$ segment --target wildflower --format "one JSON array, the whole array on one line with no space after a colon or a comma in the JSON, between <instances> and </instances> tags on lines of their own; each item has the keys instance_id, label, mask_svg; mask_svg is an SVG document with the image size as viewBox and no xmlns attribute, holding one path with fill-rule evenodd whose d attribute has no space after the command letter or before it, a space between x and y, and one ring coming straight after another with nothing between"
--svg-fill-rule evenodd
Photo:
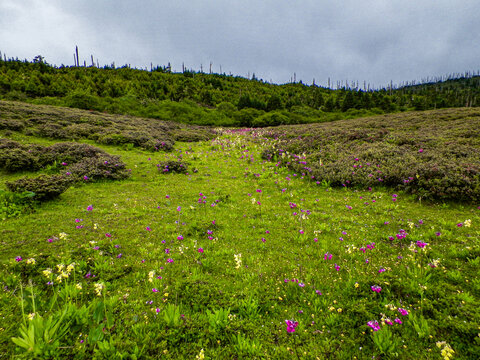
<instances>
[{"instance_id":1,"label":"wildflower","mask_svg":"<svg viewBox=\"0 0 480 360\"><path fill-rule=\"evenodd\" d=\"M463 223L459 223L458 222L457 227L462 227L463 225Z\"/></svg>"},{"instance_id":2,"label":"wildflower","mask_svg":"<svg viewBox=\"0 0 480 360\"><path fill-rule=\"evenodd\" d=\"M21 256L17 256L15 259L15 261L19 262L23 260Z\"/></svg>"},{"instance_id":3,"label":"wildflower","mask_svg":"<svg viewBox=\"0 0 480 360\"><path fill-rule=\"evenodd\" d=\"M42 273L46 278L50 278L51 273L52 275L52 270L49 268L48 268L44 270L43 269Z\"/></svg>"},{"instance_id":4,"label":"wildflower","mask_svg":"<svg viewBox=\"0 0 480 360\"><path fill-rule=\"evenodd\" d=\"M198 360L204 360L205 358L204 349L202 348L199 353L196 357L195 359Z\"/></svg>"},{"instance_id":5,"label":"wildflower","mask_svg":"<svg viewBox=\"0 0 480 360\"><path fill-rule=\"evenodd\" d=\"M356 289L357 288L360 286L358 282L357 281L354 285Z\"/></svg>"},{"instance_id":6,"label":"wildflower","mask_svg":"<svg viewBox=\"0 0 480 360\"><path fill-rule=\"evenodd\" d=\"M27 259L27 264L29 264L33 265L37 262L36 261L34 258L31 258Z\"/></svg>"},{"instance_id":7,"label":"wildflower","mask_svg":"<svg viewBox=\"0 0 480 360\"><path fill-rule=\"evenodd\" d=\"M463 225L466 227L470 227L471 225L471 221L472 220L468 219L464 221Z\"/></svg>"},{"instance_id":8,"label":"wildflower","mask_svg":"<svg viewBox=\"0 0 480 360\"><path fill-rule=\"evenodd\" d=\"M121 258L122 257L122 253L121 253L117 255L117 258Z\"/></svg>"},{"instance_id":9,"label":"wildflower","mask_svg":"<svg viewBox=\"0 0 480 360\"><path fill-rule=\"evenodd\" d=\"M110 237L113 236L109 233L106 233L105 235L106 237Z\"/></svg>"},{"instance_id":10,"label":"wildflower","mask_svg":"<svg viewBox=\"0 0 480 360\"><path fill-rule=\"evenodd\" d=\"M66 239L68 235L64 232L63 232L59 234L59 238L62 240L65 240Z\"/></svg>"},{"instance_id":11,"label":"wildflower","mask_svg":"<svg viewBox=\"0 0 480 360\"><path fill-rule=\"evenodd\" d=\"M380 326L378 322L379 321L374 320L372 321L367 322L367 325L372 328L372 330L376 332L376 331L380 330Z\"/></svg>"},{"instance_id":12,"label":"wildflower","mask_svg":"<svg viewBox=\"0 0 480 360\"><path fill-rule=\"evenodd\" d=\"M82 284L81 283L77 283L76 286L76 287L78 290L82 290Z\"/></svg>"},{"instance_id":13,"label":"wildflower","mask_svg":"<svg viewBox=\"0 0 480 360\"><path fill-rule=\"evenodd\" d=\"M287 325L287 331L288 333L292 333L295 332L296 327L298 326L298 322L293 320L285 320L285 321Z\"/></svg>"},{"instance_id":14,"label":"wildflower","mask_svg":"<svg viewBox=\"0 0 480 360\"><path fill-rule=\"evenodd\" d=\"M402 324L402 320L397 317L394 321L396 321L394 322L400 325Z\"/></svg>"},{"instance_id":15,"label":"wildflower","mask_svg":"<svg viewBox=\"0 0 480 360\"><path fill-rule=\"evenodd\" d=\"M158 292L160 291L156 288L152 288L152 292L155 292L153 293Z\"/></svg>"},{"instance_id":16,"label":"wildflower","mask_svg":"<svg viewBox=\"0 0 480 360\"><path fill-rule=\"evenodd\" d=\"M372 287L371 285L371 290L375 292L380 293L382 289L381 288L380 286L374 285Z\"/></svg>"},{"instance_id":17,"label":"wildflower","mask_svg":"<svg viewBox=\"0 0 480 360\"><path fill-rule=\"evenodd\" d=\"M182 235L179 235L177 238L177 240L181 240L180 241L184 239Z\"/></svg>"},{"instance_id":18,"label":"wildflower","mask_svg":"<svg viewBox=\"0 0 480 360\"><path fill-rule=\"evenodd\" d=\"M300 282L298 285L303 288L305 285L303 282Z\"/></svg>"},{"instance_id":19,"label":"wildflower","mask_svg":"<svg viewBox=\"0 0 480 360\"><path fill-rule=\"evenodd\" d=\"M196 250L200 253L204 253L204 249L203 248L199 248Z\"/></svg>"},{"instance_id":20,"label":"wildflower","mask_svg":"<svg viewBox=\"0 0 480 360\"><path fill-rule=\"evenodd\" d=\"M68 265L66 269L66 270L69 274L72 270L74 270L75 263L72 263Z\"/></svg>"},{"instance_id":21,"label":"wildflower","mask_svg":"<svg viewBox=\"0 0 480 360\"><path fill-rule=\"evenodd\" d=\"M167 261L168 263L172 263L175 261L171 258L168 258Z\"/></svg>"},{"instance_id":22,"label":"wildflower","mask_svg":"<svg viewBox=\"0 0 480 360\"><path fill-rule=\"evenodd\" d=\"M92 211L93 210L93 206L92 205L88 205L90 206L87 206L87 211Z\"/></svg>"},{"instance_id":23,"label":"wildflower","mask_svg":"<svg viewBox=\"0 0 480 360\"><path fill-rule=\"evenodd\" d=\"M335 263L335 267L336 271L339 271L340 270L340 266Z\"/></svg>"},{"instance_id":24,"label":"wildflower","mask_svg":"<svg viewBox=\"0 0 480 360\"><path fill-rule=\"evenodd\" d=\"M331 254L328 252L324 254L324 260L331 260L332 258L332 254Z\"/></svg>"},{"instance_id":25,"label":"wildflower","mask_svg":"<svg viewBox=\"0 0 480 360\"><path fill-rule=\"evenodd\" d=\"M402 316L407 316L409 314L407 310L402 308L399 308L398 311Z\"/></svg>"},{"instance_id":26,"label":"wildflower","mask_svg":"<svg viewBox=\"0 0 480 360\"><path fill-rule=\"evenodd\" d=\"M234 254L234 260L236 263L236 264L235 268L238 269L241 267L242 263L241 257L241 253L239 254Z\"/></svg>"},{"instance_id":27,"label":"wildflower","mask_svg":"<svg viewBox=\"0 0 480 360\"><path fill-rule=\"evenodd\" d=\"M417 241L416 244L419 248L425 248L426 245L429 245L427 243L419 241Z\"/></svg>"},{"instance_id":28,"label":"wildflower","mask_svg":"<svg viewBox=\"0 0 480 360\"><path fill-rule=\"evenodd\" d=\"M28 316L28 318L30 321L34 319L35 315L35 313L30 313Z\"/></svg>"},{"instance_id":29,"label":"wildflower","mask_svg":"<svg viewBox=\"0 0 480 360\"><path fill-rule=\"evenodd\" d=\"M94 291L95 291L97 296L101 296L102 294L102 292L105 287L106 286L102 283L95 283L94 286Z\"/></svg>"}]
</instances>

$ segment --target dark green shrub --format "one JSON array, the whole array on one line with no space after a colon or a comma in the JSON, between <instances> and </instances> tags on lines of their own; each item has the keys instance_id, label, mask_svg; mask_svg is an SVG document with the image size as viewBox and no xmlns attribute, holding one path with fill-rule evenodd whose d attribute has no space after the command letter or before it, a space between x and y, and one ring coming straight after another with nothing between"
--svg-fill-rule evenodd
<instances>
[{"instance_id":1,"label":"dark green shrub","mask_svg":"<svg viewBox=\"0 0 480 360\"><path fill-rule=\"evenodd\" d=\"M166 160L168 161L163 161L158 164L157 165L158 170L163 173L165 174L172 173L186 173L188 169L188 164L180 160Z\"/></svg>"},{"instance_id":2,"label":"dark green shrub","mask_svg":"<svg viewBox=\"0 0 480 360\"><path fill-rule=\"evenodd\" d=\"M106 154L103 154L95 157L87 157L75 163L67 168L67 170L76 181L87 180L96 180L103 179L120 180L129 177L129 173L126 169L124 163L120 161L120 157Z\"/></svg>"},{"instance_id":3,"label":"dark green shrub","mask_svg":"<svg viewBox=\"0 0 480 360\"><path fill-rule=\"evenodd\" d=\"M68 189L72 183L72 179L64 175L53 175L49 176L45 175L41 175L35 178L23 178L10 182L6 182L7 190L18 193L33 192L35 200L42 201L49 200L57 197Z\"/></svg>"},{"instance_id":4,"label":"dark green shrub","mask_svg":"<svg viewBox=\"0 0 480 360\"><path fill-rule=\"evenodd\" d=\"M5 148L0 154L0 168L4 169L8 172L29 171L33 171L39 169L38 159L35 155L25 149L19 148L12 148L7 150Z\"/></svg>"}]
</instances>

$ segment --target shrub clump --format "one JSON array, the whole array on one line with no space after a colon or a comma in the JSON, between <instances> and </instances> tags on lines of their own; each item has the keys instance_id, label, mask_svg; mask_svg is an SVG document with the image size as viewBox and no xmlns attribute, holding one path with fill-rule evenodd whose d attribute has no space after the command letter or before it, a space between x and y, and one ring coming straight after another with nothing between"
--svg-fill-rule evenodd
<instances>
[{"instance_id":1,"label":"shrub clump","mask_svg":"<svg viewBox=\"0 0 480 360\"><path fill-rule=\"evenodd\" d=\"M158 170L163 173L165 174L172 173L187 173L188 168L188 164L187 163L180 160L167 160L160 162L157 166Z\"/></svg>"},{"instance_id":2,"label":"shrub clump","mask_svg":"<svg viewBox=\"0 0 480 360\"><path fill-rule=\"evenodd\" d=\"M120 157L106 154L95 157L88 157L83 159L68 167L67 170L77 181L86 180L97 180L102 179L121 180L129 177L129 173L125 167L125 163L121 162Z\"/></svg>"},{"instance_id":3,"label":"shrub clump","mask_svg":"<svg viewBox=\"0 0 480 360\"><path fill-rule=\"evenodd\" d=\"M41 175L34 178L23 178L10 182L6 182L7 189L10 191L19 193L30 192L34 192L34 199L40 201L50 200L57 197L68 189L73 183L72 179L65 175Z\"/></svg>"}]
</instances>

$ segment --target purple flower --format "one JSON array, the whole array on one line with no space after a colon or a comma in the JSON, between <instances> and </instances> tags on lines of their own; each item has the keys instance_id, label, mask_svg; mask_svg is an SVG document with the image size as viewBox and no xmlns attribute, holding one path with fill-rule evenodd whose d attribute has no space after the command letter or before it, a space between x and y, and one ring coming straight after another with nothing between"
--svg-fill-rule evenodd
<instances>
[{"instance_id":1,"label":"purple flower","mask_svg":"<svg viewBox=\"0 0 480 360\"><path fill-rule=\"evenodd\" d=\"M397 324L401 325L402 323L401 319L397 318L394 320Z\"/></svg>"},{"instance_id":2,"label":"purple flower","mask_svg":"<svg viewBox=\"0 0 480 360\"><path fill-rule=\"evenodd\" d=\"M148 225L145 229L147 231L151 231L151 229Z\"/></svg>"},{"instance_id":3,"label":"purple flower","mask_svg":"<svg viewBox=\"0 0 480 360\"><path fill-rule=\"evenodd\" d=\"M87 211L92 211L93 210L93 206L92 205L88 205L90 206L87 206Z\"/></svg>"},{"instance_id":4,"label":"purple flower","mask_svg":"<svg viewBox=\"0 0 480 360\"><path fill-rule=\"evenodd\" d=\"M200 253L204 253L204 249L202 248L198 248L197 252L198 251Z\"/></svg>"},{"instance_id":5,"label":"purple flower","mask_svg":"<svg viewBox=\"0 0 480 360\"><path fill-rule=\"evenodd\" d=\"M382 273L386 271L384 268L381 268L377 271L380 273Z\"/></svg>"},{"instance_id":6,"label":"purple flower","mask_svg":"<svg viewBox=\"0 0 480 360\"><path fill-rule=\"evenodd\" d=\"M298 326L298 322L293 320L285 320L287 327L287 332L290 333L294 333L297 326Z\"/></svg>"},{"instance_id":7,"label":"purple flower","mask_svg":"<svg viewBox=\"0 0 480 360\"><path fill-rule=\"evenodd\" d=\"M117 255L117 258L121 258L122 257L122 253L121 253Z\"/></svg>"},{"instance_id":8,"label":"purple flower","mask_svg":"<svg viewBox=\"0 0 480 360\"><path fill-rule=\"evenodd\" d=\"M382 289L381 288L380 286L374 285L372 287L371 285L371 290L375 292L380 293Z\"/></svg>"},{"instance_id":9,"label":"purple flower","mask_svg":"<svg viewBox=\"0 0 480 360\"><path fill-rule=\"evenodd\" d=\"M168 263L172 263L175 261L171 258L168 258L167 261Z\"/></svg>"},{"instance_id":10,"label":"purple flower","mask_svg":"<svg viewBox=\"0 0 480 360\"><path fill-rule=\"evenodd\" d=\"M367 325L372 328L373 331L377 331L380 330L380 326L379 323L375 320L367 322Z\"/></svg>"},{"instance_id":11,"label":"purple flower","mask_svg":"<svg viewBox=\"0 0 480 360\"><path fill-rule=\"evenodd\" d=\"M183 240L184 239L182 235L179 235L177 238L177 240Z\"/></svg>"},{"instance_id":12,"label":"purple flower","mask_svg":"<svg viewBox=\"0 0 480 360\"><path fill-rule=\"evenodd\" d=\"M15 261L19 262L23 260L21 256L17 256L15 259Z\"/></svg>"},{"instance_id":13,"label":"purple flower","mask_svg":"<svg viewBox=\"0 0 480 360\"><path fill-rule=\"evenodd\" d=\"M113 236L109 233L106 233L105 235L106 237L110 237Z\"/></svg>"},{"instance_id":14,"label":"purple flower","mask_svg":"<svg viewBox=\"0 0 480 360\"><path fill-rule=\"evenodd\" d=\"M416 244L419 248L426 248L424 247L428 244L427 243L419 241L417 241Z\"/></svg>"},{"instance_id":15,"label":"purple flower","mask_svg":"<svg viewBox=\"0 0 480 360\"><path fill-rule=\"evenodd\" d=\"M335 263L335 267L336 271L339 271L340 270L340 266Z\"/></svg>"},{"instance_id":16,"label":"purple flower","mask_svg":"<svg viewBox=\"0 0 480 360\"><path fill-rule=\"evenodd\" d=\"M407 316L409 314L407 310L402 308L399 308L398 311L402 316Z\"/></svg>"},{"instance_id":17,"label":"purple flower","mask_svg":"<svg viewBox=\"0 0 480 360\"><path fill-rule=\"evenodd\" d=\"M305 285L303 282L300 282L298 285L303 288Z\"/></svg>"}]
</instances>

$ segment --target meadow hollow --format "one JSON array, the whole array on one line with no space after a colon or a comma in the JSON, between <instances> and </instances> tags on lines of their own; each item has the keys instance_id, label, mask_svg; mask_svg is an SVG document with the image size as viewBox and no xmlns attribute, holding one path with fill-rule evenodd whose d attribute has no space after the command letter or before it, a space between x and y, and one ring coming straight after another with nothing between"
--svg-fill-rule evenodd
<instances>
[{"instance_id":1,"label":"meadow hollow","mask_svg":"<svg viewBox=\"0 0 480 360\"><path fill-rule=\"evenodd\" d=\"M332 122L265 128L213 128L179 122L0 100L0 354L0 358L85 359L374 359L480 359L480 237L480 113L477 107L395 113Z\"/></svg>"}]
</instances>

